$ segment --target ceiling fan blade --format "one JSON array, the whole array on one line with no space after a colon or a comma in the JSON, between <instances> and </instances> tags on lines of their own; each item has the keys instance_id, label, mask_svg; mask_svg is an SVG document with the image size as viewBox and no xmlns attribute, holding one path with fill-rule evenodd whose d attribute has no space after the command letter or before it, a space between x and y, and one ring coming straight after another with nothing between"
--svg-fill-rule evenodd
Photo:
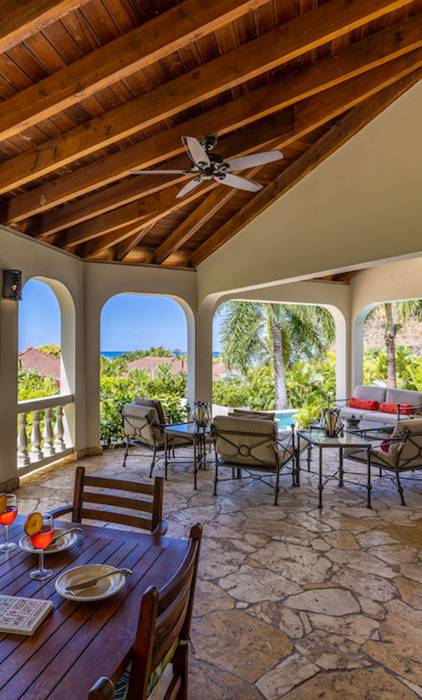
<instances>
[{"instance_id":1,"label":"ceiling fan blade","mask_svg":"<svg viewBox=\"0 0 422 700\"><path fill-rule=\"evenodd\" d=\"M191 180L177 193L176 198L180 198L184 196L192 191L201 184L201 179L202 178L198 177Z\"/></svg>"},{"instance_id":2,"label":"ceiling fan blade","mask_svg":"<svg viewBox=\"0 0 422 700\"><path fill-rule=\"evenodd\" d=\"M283 154L279 151L269 151L267 152L257 153L241 157L226 161L230 170L241 170L245 168L253 167L279 160L283 158Z\"/></svg>"},{"instance_id":3,"label":"ceiling fan blade","mask_svg":"<svg viewBox=\"0 0 422 700\"><path fill-rule=\"evenodd\" d=\"M205 167L210 165L210 159L206 151L199 141L199 140L193 137L186 136L182 137L182 141L191 159L195 165Z\"/></svg>"},{"instance_id":4,"label":"ceiling fan blade","mask_svg":"<svg viewBox=\"0 0 422 700\"><path fill-rule=\"evenodd\" d=\"M256 192L262 189L262 185L253 181L248 180L244 178L228 173L223 176L214 178L218 182L227 186L242 190L253 192Z\"/></svg>"},{"instance_id":5,"label":"ceiling fan blade","mask_svg":"<svg viewBox=\"0 0 422 700\"><path fill-rule=\"evenodd\" d=\"M188 174L189 172L190 171L182 170L144 170L136 169L131 172L131 174L135 174L137 175L144 174L153 175L158 174L156 175L167 174Z\"/></svg>"}]
</instances>

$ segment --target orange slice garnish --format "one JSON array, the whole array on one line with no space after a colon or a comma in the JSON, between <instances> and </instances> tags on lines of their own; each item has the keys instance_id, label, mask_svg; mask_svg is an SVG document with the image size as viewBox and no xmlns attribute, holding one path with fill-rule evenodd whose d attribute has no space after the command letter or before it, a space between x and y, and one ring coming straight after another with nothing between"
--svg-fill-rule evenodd
<instances>
[{"instance_id":1,"label":"orange slice garnish","mask_svg":"<svg viewBox=\"0 0 422 700\"><path fill-rule=\"evenodd\" d=\"M32 512L34 513L29 514L25 522L24 529L25 533L29 536L34 535L41 531L43 523L43 518L41 513L37 512Z\"/></svg>"},{"instance_id":2,"label":"orange slice garnish","mask_svg":"<svg viewBox=\"0 0 422 700\"><path fill-rule=\"evenodd\" d=\"M2 513L6 512L7 508L7 494L0 494L0 513Z\"/></svg>"}]
</instances>

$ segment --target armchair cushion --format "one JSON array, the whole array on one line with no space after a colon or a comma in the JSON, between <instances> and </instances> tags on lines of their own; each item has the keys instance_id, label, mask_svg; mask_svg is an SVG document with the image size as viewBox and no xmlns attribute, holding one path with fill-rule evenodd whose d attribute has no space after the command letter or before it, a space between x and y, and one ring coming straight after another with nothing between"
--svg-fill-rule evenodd
<instances>
[{"instance_id":1,"label":"armchair cushion","mask_svg":"<svg viewBox=\"0 0 422 700\"><path fill-rule=\"evenodd\" d=\"M151 399L147 398L135 397L134 402L135 404L140 405L146 406L155 409L157 413L159 423L164 424L167 422L161 402L157 399Z\"/></svg>"},{"instance_id":2,"label":"armchair cushion","mask_svg":"<svg viewBox=\"0 0 422 700\"><path fill-rule=\"evenodd\" d=\"M214 429L216 437L216 452L223 460L230 464L261 468L268 467L276 468L277 464L276 426L275 422L264 419L248 418L229 416L216 416L214 420Z\"/></svg>"},{"instance_id":3,"label":"armchair cushion","mask_svg":"<svg viewBox=\"0 0 422 700\"><path fill-rule=\"evenodd\" d=\"M237 409L235 408L228 416L234 416L248 418L263 419L273 421L275 420L275 412L255 411L244 409Z\"/></svg>"}]
</instances>

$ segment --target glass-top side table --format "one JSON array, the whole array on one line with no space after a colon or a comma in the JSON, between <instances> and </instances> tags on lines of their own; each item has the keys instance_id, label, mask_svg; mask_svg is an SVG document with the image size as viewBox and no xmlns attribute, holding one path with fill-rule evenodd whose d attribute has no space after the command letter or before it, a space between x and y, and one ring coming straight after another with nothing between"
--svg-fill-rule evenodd
<instances>
[{"instance_id":1,"label":"glass-top side table","mask_svg":"<svg viewBox=\"0 0 422 700\"><path fill-rule=\"evenodd\" d=\"M318 468L318 477L319 503L318 507L322 509L324 482L337 477L337 473L332 476L324 476L323 471L323 450L329 448L338 449L339 457L338 482L339 487L344 487L344 455L343 451L348 448L363 449L367 451L367 507L371 509L371 463L370 459L371 447L370 439L366 439L361 436L349 432L345 432L341 435L334 437L330 437L326 435L325 431L319 428L304 430L298 430L298 442L302 439L309 444L308 446L317 448L319 457ZM300 475L300 450L297 450L297 474L298 480Z\"/></svg>"},{"instance_id":2,"label":"glass-top side table","mask_svg":"<svg viewBox=\"0 0 422 700\"><path fill-rule=\"evenodd\" d=\"M197 490L197 476L198 470L206 468L206 453L207 441L211 434L211 430L210 426L200 427L194 422L189 422L185 423L175 424L165 426L164 430L165 440L165 453L164 457L165 475L166 481L168 477L168 470L169 458L171 450L171 446L169 446L169 438L174 437L179 437L190 440L193 447L193 459L194 489Z\"/></svg>"}]
</instances>

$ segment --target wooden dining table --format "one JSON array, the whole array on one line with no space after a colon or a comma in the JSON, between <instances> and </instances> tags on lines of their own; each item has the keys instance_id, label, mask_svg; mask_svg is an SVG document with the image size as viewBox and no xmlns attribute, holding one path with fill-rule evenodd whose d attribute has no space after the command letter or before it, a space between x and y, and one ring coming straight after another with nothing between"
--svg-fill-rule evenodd
<instances>
[{"instance_id":1,"label":"wooden dining table","mask_svg":"<svg viewBox=\"0 0 422 700\"><path fill-rule=\"evenodd\" d=\"M187 540L151 535L104 526L90 526L82 524L82 531L76 544L70 550L45 556L45 566L54 570L54 576L45 582L30 579L29 572L37 566L37 557L18 548L8 553L0 553L0 590L2 594L48 599L53 602L54 608L30 638L15 634L0 634L0 699L15 700L23 698L27 700L85 700L91 687L100 676L107 676L116 682L129 662L139 616L141 596L150 585L161 588L177 570L187 550ZM60 573L71 567L93 563L131 568L133 575L127 577L124 587L112 597L100 602L87 604L64 599L55 591L55 580ZM18 541L23 534L24 517L18 516L9 533L11 540ZM69 528L69 523L62 522L55 525Z\"/></svg>"}]
</instances>

